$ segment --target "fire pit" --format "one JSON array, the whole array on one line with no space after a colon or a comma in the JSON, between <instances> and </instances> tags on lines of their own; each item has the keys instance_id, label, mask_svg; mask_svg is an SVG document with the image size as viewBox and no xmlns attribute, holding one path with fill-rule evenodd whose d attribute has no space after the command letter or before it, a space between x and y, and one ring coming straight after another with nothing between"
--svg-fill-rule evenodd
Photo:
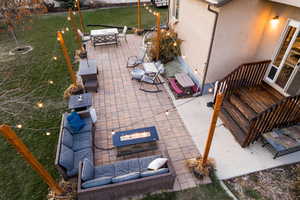
<instances>
[{"instance_id":1,"label":"fire pit","mask_svg":"<svg viewBox=\"0 0 300 200\"><path fill-rule=\"evenodd\" d=\"M21 47L17 47L9 51L9 55L14 55L19 54L23 55L28 53L29 52L33 50L33 47L29 46L19 46Z\"/></svg>"},{"instance_id":2,"label":"fire pit","mask_svg":"<svg viewBox=\"0 0 300 200\"><path fill-rule=\"evenodd\" d=\"M159 139L156 128L154 126L150 127L136 129L125 131L117 132L112 135L113 144L117 149L117 156L129 155L129 154L141 152L151 150L157 149L157 146L156 141L159 140Z\"/></svg>"}]
</instances>

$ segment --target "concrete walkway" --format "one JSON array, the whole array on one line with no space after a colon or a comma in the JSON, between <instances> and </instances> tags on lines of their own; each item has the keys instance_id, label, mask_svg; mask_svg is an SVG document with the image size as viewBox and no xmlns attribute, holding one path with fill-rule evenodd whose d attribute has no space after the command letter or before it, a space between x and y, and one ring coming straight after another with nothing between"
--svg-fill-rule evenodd
<instances>
[{"instance_id":1,"label":"concrete walkway","mask_svg":"<svg viewBox=\"0 0 300 200\"><path fill-rule=\"evenodd\" d=\"M222 125L222 121L218 120L214 138L210 154L210 157L214 158L216 162L217 176L223 180L270 168L293 163L300 162L300 152L293 153L276 159L275 161L272 155L266 148L262 148L260 141L246 148L241 148L232 135L229 130ZM213 96L212 95L208 95L191 99L192 98L187 99L175 100L173 96L169 91L170 96L172 96L173 101L178 110L179 114L193 139L200 152L203 153L206 139L213 109L207 107L206 103L212 100Z\"/></svg>"}]
</instances>

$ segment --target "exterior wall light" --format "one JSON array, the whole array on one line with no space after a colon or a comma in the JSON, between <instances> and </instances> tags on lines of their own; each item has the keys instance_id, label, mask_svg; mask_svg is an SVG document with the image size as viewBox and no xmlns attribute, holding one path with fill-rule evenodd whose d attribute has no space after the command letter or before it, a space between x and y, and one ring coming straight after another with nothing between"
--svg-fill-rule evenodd
<instances>
[{"instance_id":1,"label":"exterior wall light","mask_svg":"<svg viewBox=\"0 0 300 200\"><path fill-rule=\"evenodd\" d=\"M276 27L279 23L279 16L276 16L272 18L271 23L272 27Z\"/></svg>"}]
</instances>

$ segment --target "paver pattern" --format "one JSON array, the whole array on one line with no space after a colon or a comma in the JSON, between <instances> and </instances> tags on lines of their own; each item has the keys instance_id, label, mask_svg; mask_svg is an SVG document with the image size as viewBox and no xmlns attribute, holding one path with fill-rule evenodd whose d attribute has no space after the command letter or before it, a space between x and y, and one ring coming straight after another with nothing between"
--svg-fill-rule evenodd
<instances>
[{"instance_id":1,"label":"paver pattern","mask_svg":"<svg viewBox=\"0 0 300 200\"><path fill-rule=\"evenodd\" d=\"M112 132L127 130L151 126L155 126L159 133L158 150L139 153L127 156L116 157L116 149L106 150L95 148L95 164L98 165L114 162L120 160L157 154L163 151L167 150L175 169L177 177L174 187L175 191L194 187L198 184L209 183L209 178L202 181L197 180L185 165L185 160L200 155L192 139L184 125L177 111L173 109L173 103L163 85L160 85L162 92L156 93L147 93L139 90L140 84L136 81L131 79L130 70L126 69L126 64L128 57L138 55L142 42L142 37L134 35L128 35L128 43L122 41L120 47L114 45L93 47L88 45L89 58L96 59L99 72L98 78L99 82L99 86L98 93L94 93L93 98L93 106L96 110L98 119L96 124L95 141L95 146L107 149L112 148ZM146 86L150 88L155 86ZM168 109L168 114L165 113Z\"/></svg>"}]
</instances>

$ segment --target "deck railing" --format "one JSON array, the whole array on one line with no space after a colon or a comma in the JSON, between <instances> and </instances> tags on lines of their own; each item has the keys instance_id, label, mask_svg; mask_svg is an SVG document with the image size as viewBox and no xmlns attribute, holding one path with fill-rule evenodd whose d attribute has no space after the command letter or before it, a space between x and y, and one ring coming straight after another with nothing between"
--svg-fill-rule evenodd
<instances>
[{"instance_id":1,"label":"deck railing","mask_svg":"<svg viewBox=\"0 0 300 200\"><path fill-rule=\"evenodd\" d=\"M251 119L250 124L250 134L248 134L248 138L246 139L244 145L242 146L247 146L252 142L253 142L258 139L261 134L268 132L276 128L286 127L287 126L292 125L299 122L300 120L300 95L296 95L298 96L287 97L283 99L279 102L273 105L264 111L258 114L255 118Z\"/></svg>"},{"instance_id":2,"label":"deck railing","mask_svg":"<svg viewBox=\"0 0 300 200\"><path fill-rule=\"evenodd\" d=\"M217 95L220 91L224 93L225 97L233 93L233 91L239 88L244 87L252 87L261 84L264 78L264 76L269 65L271 61L272 60L265 60L267 61L262 61L250 63L246 63L241 65L229 74L226 77L219 81L216 89L216 93Z\"/></svg>"}]
</instances>

